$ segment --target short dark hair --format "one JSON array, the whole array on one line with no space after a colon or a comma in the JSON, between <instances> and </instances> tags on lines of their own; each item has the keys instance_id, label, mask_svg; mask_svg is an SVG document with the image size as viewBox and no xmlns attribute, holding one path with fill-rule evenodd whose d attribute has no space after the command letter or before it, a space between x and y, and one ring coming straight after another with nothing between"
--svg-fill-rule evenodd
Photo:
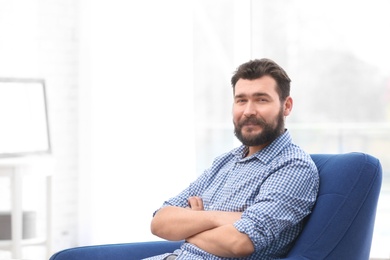
<instances>
[{"instance_id":1,"label":"short dark hair","mask_svg":"<svg viewBox=\"0 0 390 260\"><path fill-rule=\"evenodd\" d=\"M241 79L252 80L260 78L267 75L272 77L276 81L277 85L277 91L279 95L280 100L285 100L290 94L290 83L291 81L284 69L272 60L266 58L251 60L239 66L235 72L231 79L231 83L234 91L235 90L235 86L238 80Z\"/></svg>"}]
</instances>

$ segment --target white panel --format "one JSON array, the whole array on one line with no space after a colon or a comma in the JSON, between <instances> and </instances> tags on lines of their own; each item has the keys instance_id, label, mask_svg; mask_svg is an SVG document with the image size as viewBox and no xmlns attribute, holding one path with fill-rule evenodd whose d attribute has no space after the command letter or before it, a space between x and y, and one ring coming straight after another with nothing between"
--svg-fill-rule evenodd
<instances>
[{"instance_id":1,"label":"white panel","mask_svg":"<svg viewBox=\"0 0 390 260\"><path fill-rule=\"evenodd\" d=\"M83 171L81 190L86 187L81 204L91 208L82 213L81 220L89 219L89 234L80 235L81 243L104 243L138 241L158 238L151 236L149 227L152 214L165 200L179 192L195 175L195 159L193 113L192 50L192 13L187 1L123 1L93 1L89 9L84 11L89 12L89 38L84 40L88 46L89 54L84 56L84 71L89 70L89 78L83 82L90 85L90 126L90 138L86 132L83 136L91 139L84 142L84 158L89 158L85 151L90 150L90 169L81 165Z\"/></svg>"}]
</instances>

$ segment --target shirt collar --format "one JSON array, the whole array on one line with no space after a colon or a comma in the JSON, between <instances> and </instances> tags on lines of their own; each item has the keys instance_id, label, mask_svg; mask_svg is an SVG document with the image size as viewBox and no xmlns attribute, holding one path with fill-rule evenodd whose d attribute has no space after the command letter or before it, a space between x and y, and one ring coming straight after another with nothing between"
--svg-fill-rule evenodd
<instances>
[{"instance_id":1,"label":"shirt collar","mask_svg":"<svg viewBox=\"0 0 390 260\"><path fill-rule=\"evenodd\" d=\"M286 130L283 134L278 137L270 144L264 148L252 155L248 157L243 158L243 155L247 153L248 147L242 145L232 151L233 155L240 161L244 161L249 160L253 158L256 158L265 164L266 164L271 160L278 154L287 146L292 143L292 139L290 134L288 130L286 128Z\"/></svg>"}]
</instances>

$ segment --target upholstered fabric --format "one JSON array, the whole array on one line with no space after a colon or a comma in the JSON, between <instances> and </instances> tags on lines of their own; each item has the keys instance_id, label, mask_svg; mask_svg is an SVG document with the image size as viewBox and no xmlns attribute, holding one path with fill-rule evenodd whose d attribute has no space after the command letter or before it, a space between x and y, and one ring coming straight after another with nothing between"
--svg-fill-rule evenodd
<instances>
[{"instance_id":1,"label":"upholstered fabric","mask_svg":"<svg viewBox=\"0 0 390 260\"><path fill-rule=\"evenodd\" d=\"M382 170L379 160L367 154L359 153L348 153L346 154L316 154L311 156L320 172L320 189L318 199L312 213L308 218L303 231L285 260L352 259L356 260L369 259L376 209L382 178ZM134 260L168 252L172 252L179 247L181 242L155 241L147 242L82 247L67 249L59 252L52 256L49 260L101 260L105 259L122 260Z\"/></svg>"},{"instance_id":2,"label":"upholstered fabric","mask_svg":"<svg viewBox=\"0 0 390 260\"><path fill-rule=\"evenodd\" d=\"M165 253L172 252L176 249L180 247L181 242L162 241L154 241L150 242L145 242L121 244L116 244L93 246L89 246L74 248L66 249L55 254L49 260L133 260L142 259L148 257Z\"/></svg>"},{"instance_id":3,"label":"upholstered fabric","mask_svg":"<svg viewBox=\"0 0 390 260\"><path fill-rule=\"evenodd\" d=\"M358 153L350 153L339 155L311 155L320 173L320 187L318 199L314 208L303 231L286 259L369 259L377 202L380 190L382 177L382 171L381 166L378 160L370 155Z\"/></svg>"}]
</instances>

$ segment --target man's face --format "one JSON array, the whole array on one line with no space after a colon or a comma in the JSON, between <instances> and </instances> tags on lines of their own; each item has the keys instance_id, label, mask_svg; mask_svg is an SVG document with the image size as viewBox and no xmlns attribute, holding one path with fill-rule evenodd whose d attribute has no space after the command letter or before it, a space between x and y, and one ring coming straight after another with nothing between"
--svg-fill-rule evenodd
<instances>
[{"instance_id":1,"label":"man's face","mask_svg":"<svg viewBox=\"0 0 390 260\"><path fill-rule=\"evenodd\" d=\"M269 76L264 76L258 79L252 80L239 79L235 87L233 111L233 121L237 138L246 146L263 148L279 136L284 131L284 116L288 115L292 107L292 100L289 96L282 104L280 101L279 96L276 90L277 86L275 80Z\"/></svg>"}]
</instances>

